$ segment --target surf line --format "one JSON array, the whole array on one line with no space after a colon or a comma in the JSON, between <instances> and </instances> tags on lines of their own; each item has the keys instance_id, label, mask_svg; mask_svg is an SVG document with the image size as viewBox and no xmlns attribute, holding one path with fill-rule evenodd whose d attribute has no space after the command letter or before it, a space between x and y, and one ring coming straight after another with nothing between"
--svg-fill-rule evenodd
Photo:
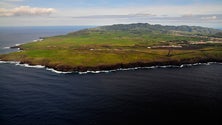
<instances>
[{"instance_id":1,"label":"surf line","mask_svg":"<svg viewBox=\"0 0 222 125\"><path fill-rule=\"evenodd\" d=\"M107 73L119 71L126 71L142 69L147 69L164 68L182 68L194 66L203 65L220 64L222 65L222 63L216 62L199 63L189 64L175 65L156 66L144 67L140 67L126 68L122 68L111 70L105 70L91 71L87 71L83 72L75 71L65 72L56 70L52 68L49 68L41 65L37 65L21 64L20 62L16 61L4 61L0 60L0 64L7 64L5 63L11 64L15 64L16 66L20 66L29 68L33 68L42 69L44 68L49 71L59 74L65 74L76 73L81 75L86 74L92 74Z\"/></svg>"}]
</instances>

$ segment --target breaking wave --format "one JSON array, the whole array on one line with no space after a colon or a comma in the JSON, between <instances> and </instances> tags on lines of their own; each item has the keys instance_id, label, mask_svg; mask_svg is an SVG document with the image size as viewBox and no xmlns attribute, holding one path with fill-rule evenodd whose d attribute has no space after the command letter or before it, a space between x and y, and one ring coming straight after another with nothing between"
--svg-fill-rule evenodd
<instances>
[{"instance_id":1,"label":"breaking wave","mask_svg":"<svg viewBox=\"0 0 222 125\"><path fill-rule=\"evenodd\" d=\"M59 74L63 74L74 73L72 72L65 72L56 70L52 68L46 68L46 70Z\"/></svg>"},{"instance_id":2,"label":"breaking wave","mask_svg":"<svg viewBox=\"0 0 222 125\"><path fill-rule=\"evenodd\" d=\"M3 49L10 49L12 47L3 47Z\"/></svg>"},{"instance_id":3,"label":"breaking wave","mask_svg":"<svg viewBox=\"0 0 222 125\"><path fill-rule=\"evenodd\" d=\"M43 40L44 39L35 39L37 40L33 40L33 42L39 42Z\"/></svg>"},{"instance_id":4,"label":"breaking wave","mask_svg":"<svg viewBox=\"0 0 222 125\"><path fill-rule=\"evenodd\" d=\"M6 64L4 63L13 64L19 64L21 62L15 61L1 61L0 59L0 64Z\"/></svg>"},{"instance_id":5,"label":"breaking wave","mask_svg":"<svg viewBox=\"0 0 222 125\"><path fill-rule=\"evenodd\" d=\"M23 64L17 63L16 65L24 67L33 68L45 68L45 66L39 65L35 65Z\"/></svg>"}]
</instances>

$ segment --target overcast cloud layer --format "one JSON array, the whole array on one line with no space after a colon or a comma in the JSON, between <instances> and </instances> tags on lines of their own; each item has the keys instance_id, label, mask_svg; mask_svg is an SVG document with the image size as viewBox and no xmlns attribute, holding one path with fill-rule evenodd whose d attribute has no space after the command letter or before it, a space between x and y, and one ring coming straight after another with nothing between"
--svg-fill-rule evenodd
<instances>
[{"instance_id":1,"label":"overcast cloud layer","mask_svg":"<svg viewBox=\"0 0 222 125\"><path fill-rule=\"evenodd\" d=\"M105 25L121 23L147 23L169 25L196 25L219 28L222 28L222 0L169 0L168 1L162 0L150 1L152 0L140 0L136 1L130 0L126 1L126 0L121 1L113 0L59 0L55 1L31 0L0 0L0 26L27 26L62 25Z\"/></svg>"}]
</instances>

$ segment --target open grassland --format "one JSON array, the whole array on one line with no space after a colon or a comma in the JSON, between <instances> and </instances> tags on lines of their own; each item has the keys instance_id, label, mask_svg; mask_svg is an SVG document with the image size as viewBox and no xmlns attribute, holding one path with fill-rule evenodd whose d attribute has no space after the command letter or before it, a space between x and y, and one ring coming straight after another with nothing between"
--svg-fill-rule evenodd
<instances>
[{"instance_id":1,"label":"open grassland","mask_svg":"<svg viewBox=\"0 0 222 125\"><path fill-rule=\"evenodd\" d=\"M11 61L19 61L22 63L27 63L33 65L42 65L64 71L71 71L75 70L79 71L92 70L99 70L117 68L131 67L136 66L140 66L139 64L143 64L142 66L146 66L145 64L171 64L192 63L205 60L212 61L222 61L222 44L206 44L198 46L189 44L188 42L208 41L210 39L206 37L191 37L183 35L183 36L174 34L154 32L126 31L114 31L100 30L96 29L89 29L76 32L65 35L45 38L41 41L37 42L33 42L21 45L19 47L22 51L1 55L0 56L0 60ZM157 48L153 49L152 46L171 45L178 45L181 44L185 48ZM182 43L179 41L186 41L186 43Z\"/></svg>"}]
</instances>

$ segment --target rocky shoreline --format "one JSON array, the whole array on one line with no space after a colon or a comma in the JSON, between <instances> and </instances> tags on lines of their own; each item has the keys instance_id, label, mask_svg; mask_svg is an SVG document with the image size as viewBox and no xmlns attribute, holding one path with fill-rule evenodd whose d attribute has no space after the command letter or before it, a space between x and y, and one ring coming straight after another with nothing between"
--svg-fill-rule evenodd
<instances>
[{"instance_id":1,"label":"rocky shoreline","mask_svg":"<svg viewBox=\"0 0 222 125\"><path fill-rule=\"evenodd\" d=\"M58 71L65 72L79 72L96 71L103 71L110 70L123 69L139 67L143 67L160 66L168 66L166 65L180 66L186 64L204 63L213 62L222 62L222 59L204 58L205 59L198 58L194 58L192 59L186 59L178 61L174 60L169 61L155 62L137 62L125 64L106 65L101 65L93 67L85 66L80 66L74 67L66 65L53 65L45 64L47 65L41 64L37 64L40 65L44 66L47 68L51 68ZM32 61L23 61L19 63L22 64L28 64L32 66L34 66L35 65L30 62Z\"/></svg>"}]
</instances>

